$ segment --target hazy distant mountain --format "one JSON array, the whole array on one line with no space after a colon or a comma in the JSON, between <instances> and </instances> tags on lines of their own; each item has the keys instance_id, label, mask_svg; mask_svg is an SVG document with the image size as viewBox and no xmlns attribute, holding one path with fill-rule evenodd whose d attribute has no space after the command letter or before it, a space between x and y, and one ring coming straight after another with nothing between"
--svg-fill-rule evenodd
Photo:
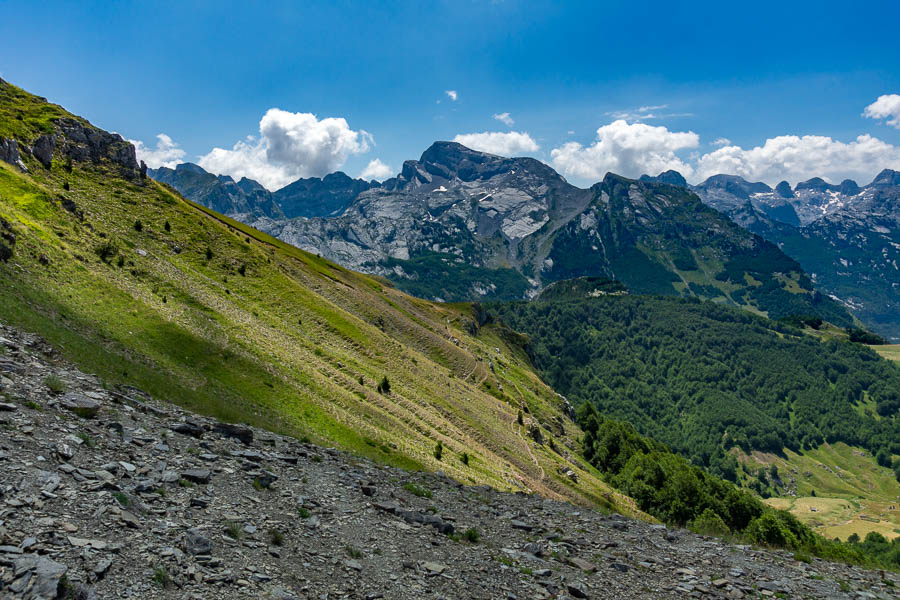
<instances>
[{"instance_id":1,"label":"hazy distant mountain","mask_svg":"<svg viewBox=\"0 0 900 600\"><path fill-rule=\"evenodd\" d=\"M373 187L378 187L378 183L352 178L341 172L331 173L322 178L302 178L272 193L254 180L243 178L236 183L230 176L217 176L209 173L196 164L184 163L172 168L147 169L150 177L172 186L189 199L227 215L246 221L261 217L279 218L334 216L342 213L358 194Z\"/></svg>"}]
</instances>

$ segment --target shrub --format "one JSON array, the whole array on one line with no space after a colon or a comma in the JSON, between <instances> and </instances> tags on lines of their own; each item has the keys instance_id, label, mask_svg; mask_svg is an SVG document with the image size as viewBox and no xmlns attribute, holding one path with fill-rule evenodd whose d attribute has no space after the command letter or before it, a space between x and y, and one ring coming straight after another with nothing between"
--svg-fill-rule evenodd
<instances>
[{"instance_id":1,"label":"shrub","mask_svg":"<svg viewBox=\"0 0 900 600\"><path fill-rule=\"evenodd\" d=\"M113 242L109 240L97 246L94 251L103 262L109 262L112 258L118 254L118 248Z\"/></svg>"},{"instance_id":2,"label":"shrub","mask_svg":"<svg viewBox=\"0 0 900 600\"><path fill-rule=\"evenodd\" d=\"M436 460L441 461L443 452L443 445L441 441L438 441L434 449L433 454Z\"/></svg>"},{"instance_id":3,"label":"shrub","mask_svg":"<svg viewBox=\"0 0 900 600\"><path fill-rule=\"evenodd\" d=\"M205 254L207 260L212 260L213 256L213 254L212 250L208 247Z\"/></svg>"},{"instance_id":4,"label":"shrub","mask_svg":"<svg viewBox=\"0 0 900 600\"><path fill-rule=\"evenodd\" d=\"M768 511L751 521L744 533L750 541L759 545L792 549L797 549L800 545L799 541L796 536L786 524L782 518L773 511Z\"/></svg>"},{"instance_id":5,"label":"shrub","mask_svg":"<svg viewBox=\"0 0 900 600\"><path fill-rule=\"evenodd\" d=\"M167 219L164 224L164 229L166 232L170 232L171 231L171 227L169 222Z\"/></svg>"},{"instance_id":6,"label":"shrub","mask_svg":"<svg viewBox=\"0 0 900 600\"><path fill-rule=\"evenodd\" d=\"M282 546L284 543L284 535L277 529L273 528L268 531L270 543L275 546Z\"/></svg>"},{"instance_id":7,"label":"shrub","mask_svg":"<svg viewBox=\"0 0 900 600\"><path fill-rule=\"evenodd\" d=\"M463 539L472 543L478 543L480 540L480 534L476 528L472 527L467 529L463 534Z\"/></svg>"},{"instance_id":8,"label":"shrub","mask_svg":"<svg viewBox=\"0 0 900 600\"><path fill-rule=\"evenodd\" d=\"M408 482L402 487L415 496L420 497L431 498L433 493L429 490L412 482Z\"/></svg>"},{"instance_id":9,"label":"shrub","mask_svg":"<svg viewBox=\"0 0 900 600\"><path fill-rule=\"evenodd\" d=\"M298 507L298 516L302 519L306 519L310 518L311 514L309 510L301 506L302 507Z\"/></svg>"},{"instance_id":10,"label":"shrub","mask_svg":"<svg viewBox=\"0 0 900 600\"><path fill-rule=\"evenodd\" d=\"M241 264L239 268L238 267L238 272L241 276L245 276L246 270L246 264Z\"/></svg>"},{"instance_id":11,"label":"shrub","mask_svg":"<svg viewBox=\"0 0 900 600\"><path fill-rule=\"evenodd\" d=\"M88 434L83 432L78 432L80 433L76 434L78 438L82 440L86 447L91 448L96 447L96 442Z\"/></svg>"},{"instance_id":12,"label":"shrub","mask_svg":"<svg viewBox=\"0 0 900 600\"><path fill-rule=\"evenodd\" d=\"M123 507L127 507L130 502L126 494L120 491L112 493L113 498Z\"/></svg>"},{"instance_id":13,"label":"shrub","mask_svg":"<svg viewBox=\"0 0 900 600\"><path fill-rule=\"evenodd\" d=\"M59 394L65 391L66 387L65 383L59 376L55 375L49 375L44 379L44 383L51 392L55 394Z\"/></svg>"},{"instance_id":14,"label":"shrub","mask_svg":"<svg viewBox=\"0 0 900 600\"><path fill-rule=\"evenodd\" d=\"M225 534L233 539L237 540L241 538L243 533L241 529L238 524L231 521L226 521L225 526Z\"/></svg>"},{"instance_id":15,"label":"shrub","mask_svg":"<svg viewBox=\"0 0 900 600\"><path fill-rule=\"evenodd\" d=\"M134 226L135 231L140 232L143 230L143 225L141 221L142 220L136 220L134 223L133 228Z\"/></svg>"},{"instance_id":16,"label":"shrub","mask_svg":"<svg viewBox=\"0 0 900 600\"><path fill-rule=\"evenodd\" d=\"M701 515L688 524L688 528L692 531L701 535L721 537L730 534L730 530L721 517L714 511L710 508L706 508Z\"/></svg>"},{"instance_id":17,"label":"shrub","mask_svg":"<svg viewBox=\"0 0 900 600\"><path fill-rule=\"evenodd\" d=\"M152 578L153 583L164 589L168 589L172 587L173 583L171 578L164 566L159 566L155 568Z\"/></svg>"},{"instance_id":18,"label":"shrub","mask_svg":"<svg viewBox=\"0 0 900 600\"><path fill-rule=\"evenodd\" d=\"M468 466L470 458L467 452L463 452L460 456L460 460L464 465Z\"/></svg>"},{"instance_id":19,"label":"shrub","mask_svg":"<svg viewBox=\"0 0 900 600\"><path fill-rule=\"evenodd\" d=\"M390 384L387 377L385 375L376 387L377 393L390 394Z\"/></svg>"}]
</instances>

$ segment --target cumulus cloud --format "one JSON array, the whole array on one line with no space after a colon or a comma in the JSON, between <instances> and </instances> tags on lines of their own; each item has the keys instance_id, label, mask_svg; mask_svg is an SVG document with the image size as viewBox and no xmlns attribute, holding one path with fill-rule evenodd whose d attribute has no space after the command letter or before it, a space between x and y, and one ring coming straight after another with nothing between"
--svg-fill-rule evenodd
<instances>
[{"instance_id":1,"label":"cumulus cloud","mask_svg":"<svg viewBox=\"0 0 900 600\"><path fill-rule=\"evenodd\" d=\"M150 167L154 169L162 167L173 168L184 161L185 152L167 134L161 133L156 136L157 140L156 147L152 148L145 146L143 142L139 140L127 140L134 145L137 159L142 160Z\"/></svg>"},{"instance_id":2,"label":"cumulus cloud","mask_svg":"<svg viewBox=\"0 0 900 600\"><path fill-rule=\"evenodd\" d=\"M368 181L374 180L381 181L390 177L393 173L392 169L386 164L379 159L376 158L369 162L365 169L361 173L359 177Z\"/></svg>"},{"instance_id":3,"label":"cumulus cloud","mask_svg":"<svg viewBox=\"0 0 900 600\"><path fill-rule=\"evenodd\" d=\"M731 144L699 157L695 173L697 178L702 179L718 173L735 174L752 181L764 181L771 184L781 180L801 181L818 175L835 183L845 178L852 178L865 182L869 180L883 168L900 168L900 148L896 147L865 133L857 137L855 141L847 143L824 136L807 135L803 136L787 135L767 139L763 145L745 149Z\"/></svg>"},{"instance_id":4,"label":"cumulus cloud","mask_svg":"<svg viewBox=\"0 0 900 600\"><path fill-rule=\"evenodd\" d=\"M509 112L505 112L501 113L493 114L493 119L500 121L506 125L511 127L515 122L511 117Z\"/></svg>"},{"instance_id":5,"label":"cumulus cloud","mask_svg":"<svg viewBox=\"0 0 900 600\"><path fill-rule=\"evenodd\" d=\"M874 103L869 105L864 109L863 116L869 118L881 120L882 119L887 119L887 124L895 128L900 129L900 95L897 94L881 95Z\"/></svg>"},{"instance_id":6,"label":"cumulus cloud","mask_svg":"<svg viewBox=\"0 0 900 600\"><path fill-rule=\"evenodd\" d=\"M724 146L728 146L731 145L731 140L727 138L723 137L720 137L713 141L711 145L720 147Z\"/></svg>"},{"instance_id":7,"label":"cumulus cloud","mask_svg":"<svg viewBox=\"0 0 900 600\"><path fill-rule=\"evenodd\" d=\"M445 93L450 99L450 100L455 102L458 98L458 92L455 90L446 90Z\"/></svg>"},{"instance_id":8,"label":"cumulus cloud","mask_svg":"<svg viewBox=\"0 0 900 600\"><path fill-rule=\"evenodd\" d=\"M238 141L231 149L215 148L198 160L200 166L213 173L230 175L236 179L243 177L254 179L270 190L278 189L301 177L322 176L341 167L351 155L368 152L374 141L371 135L363 130L353 131L344 118L327 118L319 119L311 113L294 113L275 108L267 111L260 121L258 138L248 137L246 141Z\"/></svg>"},{"instance_id":9,"label":"cumulus cloud","mask_svg":"<svg viewBox=\"0 0 900 600\"><path fill-rule=\"evenodd\" d=\"M487 132L456 135L453 141L457 142L472 149L503 156L510 156L539 150L539 146L536 142L528 133L513 131L509 132Z\"/></svg>"},{"instance_id":10,"label":"cumulus cloud","mask_svg":"<svg viewBox=\"0 0 900 600\"><path fill-rule=\"evenodd\" d=\"M656 174L669 169L677 170L687 177L693 173L693 168L675 153L699 146L699 136L693 132L673 132L662 126L652 126L641 123L629 123L624 120L617 120L598 129L596 142L586 147L576 142L569 142L551 151L551 160L554 167L566 175L593 180L600 180L608 171L629 177L636 177L644 173Z\"/></svg>"}]
</instances>

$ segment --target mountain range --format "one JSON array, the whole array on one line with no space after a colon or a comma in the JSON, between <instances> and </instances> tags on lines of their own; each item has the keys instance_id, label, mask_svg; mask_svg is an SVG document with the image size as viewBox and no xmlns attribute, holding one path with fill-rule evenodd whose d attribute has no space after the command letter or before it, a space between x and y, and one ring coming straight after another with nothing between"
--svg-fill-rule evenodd
<instances>
[{"instance_id":1,"label":"mountain range","mask_svg":"<svg viewBox=\"0 0 900 600\"><path fill-rule=\"evenodd\" d=\"M850 179L834 186L817 177L798 183L793 189L784 181L773 189L763 183L752 183L736 176L715 176L696 186L690 187L704 202L726 214L744 228L769 240L798 262L810 276L816 288L839 300L867 326L893 340L900 340L900 176L900 172L885 169L870 183L862 187Z\"/></svg>"},{"instance_id":2,"label":"mountain range","mask_svg":"<svg viewBox=\"0 0 900 600\"><path fill-rule=\"evenodd\" d=\"M267 195L252 196L243 191L259 189L254 182L213 176L193 164L149 172L193 200L241 220L284 241L352 268L386 277L399 288L425 298L448 301L528 298L553 281L585 276L621 280L632 292L692 296L736 305L777 318L792 314L813 314L847 327L853 320L841 304L817 292L799 264L760 237L734 224L727 216L703 204L679 176L637 181L611 174L587 190L572 185L546 164L531 158L505 158L473 150L454 142L436 142L417 160L406 161L399 175L380 184L351 179L340 172L320 179L304 179Z\"/></svg>"}]
</instances>

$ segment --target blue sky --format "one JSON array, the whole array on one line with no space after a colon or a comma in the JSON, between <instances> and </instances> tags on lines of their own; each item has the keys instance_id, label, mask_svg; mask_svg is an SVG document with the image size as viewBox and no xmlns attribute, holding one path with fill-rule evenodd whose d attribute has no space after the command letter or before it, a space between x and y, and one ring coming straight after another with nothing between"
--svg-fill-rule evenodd
<instances>
[{"instance_id":1,"label":"blue sky","mask_svg":"<svg viewBox=\"0 0 900 600\"><path fill-rule=\"evenodd\" d=\"M417 158L431 142L479 132L502 135L460 138L487 151L535 156L556 167L575 183L587 185L610 170L631 176L676 167L695 181L715 171L729 171L773 183L822 175L834 180L852 176L865 183L882 167L900 168L900 48L897 38L900 2L772 2L734 3L457 1L453 2L30 2L0 2L0 76L144 145L141 153L153 162L199 161L211 170L255 177L274 188L300 175L318 175L338 167L356 177L376 158L370 174L398 172L404 159ZM169 136L173 144L153 153L160 133Z\"/></svg>"}]
</instances>

